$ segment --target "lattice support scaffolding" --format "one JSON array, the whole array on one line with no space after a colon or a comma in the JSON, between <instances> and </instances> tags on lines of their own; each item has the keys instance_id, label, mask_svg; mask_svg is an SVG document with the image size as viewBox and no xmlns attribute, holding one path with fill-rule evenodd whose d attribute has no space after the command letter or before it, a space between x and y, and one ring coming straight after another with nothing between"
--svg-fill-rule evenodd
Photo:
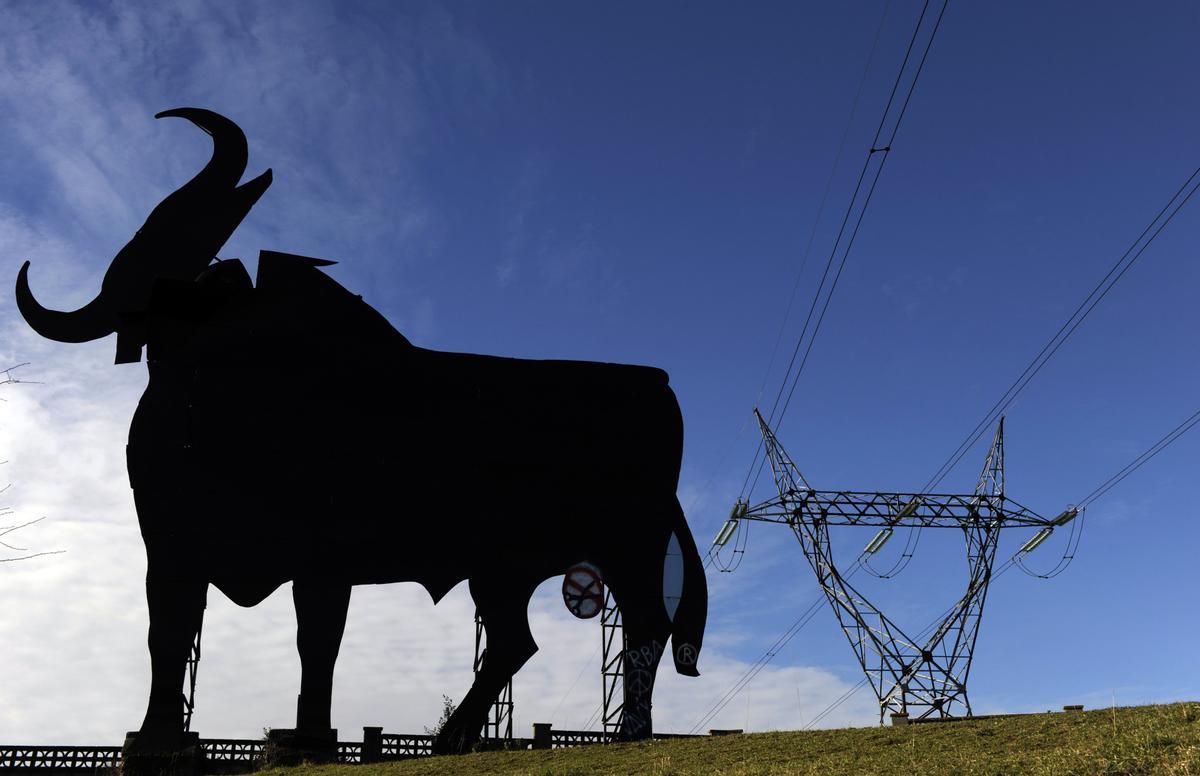
<instances>
[{"instance_id":1,"label":"lattice support scaffolding","mask_svg":"<svg viewBox=\"0 0 1200 776\"><path fill-rule=\"evenodd\" d=\"M1001 527L1036 527L1047 532L1075 516L1072 509L1054 519L1044 518L1004 496L1003 423L1001 419L973 494L926 494L813 490L760 414L755 410L779 496L752 507L742 502L734 507L735 518L786 524L792 529L879 701L881 722L889 712L914 718L971 716L967 682ZM965 535L969 571L967 589L927 638L921 641L907 634L852 586L834 564L829 526L874 526L880 529L863 554L877 552L897 527L959 528Z\"/></svg>"},{"instance_id":2,"label":"lattice support scaffolding","mask_svg":"<svg viewBox=\"0 0 1200 776\"><path fill-rule=\"evenodd\" d=\"M601 644L602 652L601 661L602 683L602 730L610 740L619 732L622 722L624 706L623 674L624 668L625 640L620 611L613 600L611 590L606 589L604 603L601 613Z\"/></svg>"},{"instance_id":3,"label":"lattice support scaffolding","mask_svg":"<svg viewBox=\"0 0 1200 776\"><path fill-rule=\"evenodd\" d=\"M509 741L513 739L513 687L511 678L501 690L492 706L483 731L483 738L488 739ZM476 610L475 617L475 652L472 671L477 674L480 670L486 653L486 634L482 619Z\"/></svg>"},{"instance_id":4,"label":"lattice support scaffolding","mask_svg":"<svg viewBox=\"0 0 1200 776\"><path fill-rule=\"evenodd\" d=\"M191 730L191 724L194 711L196 686L198 669L201 656L201 642L203 619L202 611L200 624L190 648L186 666L186 681L187 691L183 698L184 709L183 728L185 732Z\"/></svg>"}]
</instances>

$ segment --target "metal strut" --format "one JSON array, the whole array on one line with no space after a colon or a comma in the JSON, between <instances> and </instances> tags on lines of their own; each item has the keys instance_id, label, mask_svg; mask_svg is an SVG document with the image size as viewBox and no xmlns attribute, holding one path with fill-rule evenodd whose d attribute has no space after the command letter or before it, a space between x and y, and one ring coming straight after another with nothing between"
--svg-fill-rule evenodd
<instances>
[{"instance_id":1,"label":"metal strut","mask_svg":"<svg viewBox=\"0 0 1200 776\"><path fill-rule=\"evenodd\" d=\"M966 685L1002 526L1053 527L1053 522L1010 500L1004 494L1003 449L1003 418L998 426L974 494L921 494L812 490L759 412L755 410L779 495L756 506L738 504L739 518L787 524L791 528L878 698L881 722L887 713L906 714L914 718L972 716ZM969 571L967 589L926 640L920 641L906 634L847 581L834 564L829 534L829 525L867 525L881 528L863 554L878 551L896 526L957 527L965 534Z\"/></svg>"},{"instance_id":2,"label":"metal strut","mask_svg":"<svg viewBox=\"0 0 1200 776\"><path fill-rule=\"evenodd\" d=\"M186 666L187 694L183 696L184 711L183 722L183 728L185 732L189 732L194 711L195 696L198 668L201 655L201 641L203 618L202 610L200 622L189 650L189 654Z\"/></svg>"},{"instance_id":3,"label":"metal strut","mask_svg":"<svg viewBox=\"0 0 1200 776\"><path fill-rule=\"evenodd\" d=\"M513 702L512 677L500 691L490 709L483 731L483 739L511 741L513 737ZM478 675L486 654L486 635L483 621L477 609L475 615L475 649L473 665L473 672Z\"/></svg>"},{"instance_id":4,"label":"metal strut","mask_svg":"<svg viewBox=\"0 0 1200 776\"><path fill-rule=\"evenodd\" d=\"M601 613L602 656L601 660L602 682L602 730L611 740L619 731L622 723L624 707L623 674L625 647L625 640L620 611L613 600L611 590L606 587L603 607Z\"/></svg>"}]
</instances>

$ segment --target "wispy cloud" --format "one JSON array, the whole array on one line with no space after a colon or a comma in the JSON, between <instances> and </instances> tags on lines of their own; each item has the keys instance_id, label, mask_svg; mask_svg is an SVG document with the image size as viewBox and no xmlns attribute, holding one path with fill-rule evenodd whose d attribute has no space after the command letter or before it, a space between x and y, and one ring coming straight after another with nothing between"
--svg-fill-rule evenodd
<instances>
[{"instance_id":1,"label":"wispy cloud","mask_svg":"<svg viewBox=\"0 0 1200 776\"><path fill-rule=\"evenodd\" d=\"M531 220L538 208L543 184L547 174L548 160L541 154L529 153L522 160L520 171L512 187L511 196L507 199L511 210L505 225L503 261L496 267L497 281L501 287L509 286L521 265L527 261L531 246Z\"/></svg>"}]
</instances>

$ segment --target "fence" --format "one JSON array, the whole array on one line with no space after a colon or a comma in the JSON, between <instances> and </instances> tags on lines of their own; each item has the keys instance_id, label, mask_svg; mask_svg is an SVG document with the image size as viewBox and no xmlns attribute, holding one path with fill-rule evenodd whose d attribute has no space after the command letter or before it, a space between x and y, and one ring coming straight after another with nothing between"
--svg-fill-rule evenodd
<instances>
[{"instance_id":1,"label":"fence","mask_svg":"<svg viewBox=\"0 0 1200 776\"><path fill-rule=\"evenodd\" d=\"M20 773L31 771L42 773L59 770L69 770L75 774L98 773L115 767L120 763L121 747L69 747L47 746L0 746L0 770L9 773Z\"/></svg>"},{"instance_id":2,"label":"fence","mask_svg":"<svg viewBox=\"0 0 1200 776\"><path fill-rule=\"evenodd\" d=\"M0 774L49 774L68 772L76 776L101 775L121 764L122 747L14 746L0 745ZM338 743L337 761L349 764L380 762L432 756L433 735L385 734L380 727L364 727L362 742L343 741ZM204 772L212 774L243 774L255 770L261 762L266 741L250 739L199 739L204 755ZM480 744L482 749L540 749L563 748L610 743L611 735L600 731L555 730L549 724L534 723L534 738L486 739ZM654 734L655 739L699 737L680 734Z\"/></svg>"}]
</instances>

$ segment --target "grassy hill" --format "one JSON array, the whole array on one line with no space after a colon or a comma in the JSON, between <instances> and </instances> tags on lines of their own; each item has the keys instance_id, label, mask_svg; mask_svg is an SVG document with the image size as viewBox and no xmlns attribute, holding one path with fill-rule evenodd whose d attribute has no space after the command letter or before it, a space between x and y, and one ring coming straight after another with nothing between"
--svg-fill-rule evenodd
<instances>
[{"instance_id":1,"label":"grassy hill","mask_svg":"<svg viewBox=\"0 0 1200 776\"><path fill-rule=\"evenodd\" d=\"M1027 715L949 723L804 732L783 732L541 751L495 752L359 766L308 766L270 771L281 776L471 776L478 774L525 774L540 776L590 776L594 774L647 774L653 776L728 774L984 774L993 775L1028 774L1096 776L1103 774L1200 774L1200 702L1110 709L1083 712Z\"/></svg>"}]
</instances>

